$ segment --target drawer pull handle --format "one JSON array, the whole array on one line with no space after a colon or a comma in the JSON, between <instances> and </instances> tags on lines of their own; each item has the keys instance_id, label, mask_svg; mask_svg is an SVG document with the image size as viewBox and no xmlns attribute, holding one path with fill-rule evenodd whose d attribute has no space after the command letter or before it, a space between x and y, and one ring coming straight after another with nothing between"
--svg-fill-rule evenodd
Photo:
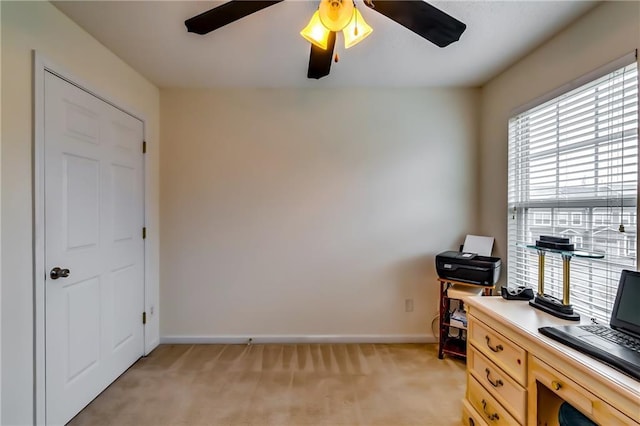
<instances>
[{"instance_id":1,"label":"drawer pull handle","mask_svg":"<svg viewBox=\"0 0 640 426\"><path fill-rule=\"evenodd\" d=\"M489 368L486 368L485 370L487 379L492 386L497 388L498 387L503 386L503 383L501 379L496 379L498 380L494 381L490 378L490 372Z\"/></svg>"},{"instance_id":2,"label":"drawer pull handle","mask_svg":"<svg viewBox=\"0 0 640 426\"><path fill-rule=\"evenodd\" d=\"M485 337L486 339L486 343L489 348L490 349L494 352L499 352L505 349L503 347L501 344L496 345L498 346L493 347L490 342L490 338L487 334Z\"/></svg>"},{"instance_id":3,"label":"drawer pull handle","mask_svg":"<svg viewBox=\"0 0 640 426\"><path fill-rule=\"evenodd\" d=\"M487 403L483 398L482 402L483 410L484 413L490 421L493 421L501 419L500 418L498 414L499 413L489 413L487 410Z\"/></svg>"},{"instance_id":4,"label":"drawer pull handle","mask_svg":"<svg viewBox=\"0 0 640 426\"><path fill-rule=\"evenodd\" d=\"M554 380L551 384L553 388L553 389L557 391L561 389L562 385L560 382Z\"/></svg>"},{"instance_id":5,"label":"drawer pull handle","mask_svg":"<svg viewBox=\"0 0 640 426\"><path fill-rule=\"evenodd\" d=\"M469 417L469 425L471 426L475 426L475 422L474 422L473 418Z\"/></svg>"}]
</instances>

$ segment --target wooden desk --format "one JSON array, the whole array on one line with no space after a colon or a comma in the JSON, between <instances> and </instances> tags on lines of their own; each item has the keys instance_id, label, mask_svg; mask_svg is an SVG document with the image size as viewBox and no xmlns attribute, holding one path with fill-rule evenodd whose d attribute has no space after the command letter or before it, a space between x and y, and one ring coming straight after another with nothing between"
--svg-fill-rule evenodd
<instances>
[{"instance_id":1,"label":"wooden desk","mask_svg":"<svg viewBox=\"0 0 640 426\"><path fill-rule=\"evenodd\" d=\"M597 423L603 425L640 425L640 382L590 357L539 334L537 329L543 326L577 324L573 321L565 321L530 307L526 301L508 301L499 297L469 297L466 301L468 319L467 382L466 398L463 402L463 423L467 425L558 425L558 408L563 401L567 401ZM588 319L583 317L580 322L589 323Z\"/></svg>"}]
</instances>

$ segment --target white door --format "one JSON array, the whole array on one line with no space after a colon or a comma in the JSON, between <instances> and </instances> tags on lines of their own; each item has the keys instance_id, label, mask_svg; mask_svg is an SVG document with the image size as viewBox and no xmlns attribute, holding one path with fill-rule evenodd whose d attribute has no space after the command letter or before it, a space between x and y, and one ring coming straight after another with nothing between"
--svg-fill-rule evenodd
<instances>
[{"instance_id":1,"label":"white door","mask_svg":"<svg viewBox=\"0 0 640 426\"><path fill-rule=\"evenodd\" d=\"M144 342L142 316L144 301L144 246L142 235L144 209L142 144L143 134L142 122L49 72L45 72L45 128L44 132L45 220L45 335L46 423L52 425L65 424L143 354Z\"/></svg>"}]
</instances>

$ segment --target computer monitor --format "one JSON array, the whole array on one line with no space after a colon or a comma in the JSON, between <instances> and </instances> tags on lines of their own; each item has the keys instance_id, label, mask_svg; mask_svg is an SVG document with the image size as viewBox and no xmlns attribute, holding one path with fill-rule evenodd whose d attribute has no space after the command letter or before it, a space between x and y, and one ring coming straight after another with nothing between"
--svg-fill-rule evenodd
<instances>
[{"instance_id":1,"label":"computer monitor","mask_svg":"<svg viewBox=\"0 0 640 426\"><path fill-rule=\"evenodd\" d=\"M640 337L640 309L638 309L640 302L640 272L636 271L622 270L616 297L611 317L610 324L612 328L627 332Z\"/></svg>"}]
</instances>

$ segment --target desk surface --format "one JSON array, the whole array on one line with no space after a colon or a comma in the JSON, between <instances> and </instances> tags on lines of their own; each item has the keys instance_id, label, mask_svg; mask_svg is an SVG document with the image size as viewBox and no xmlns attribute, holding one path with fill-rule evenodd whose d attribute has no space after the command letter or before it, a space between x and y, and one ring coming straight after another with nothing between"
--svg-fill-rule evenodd
<instances>
[{"instance_id":1,"label":"desk surface","mask_svg":"<svg viewBox=\"0 0 640 426\"><path fill-rule=\"evenodd\" d=\"M492 322L497 330L512 338L535 356L539 356L547 360L558 369L566 370L578 380L593 388L594 393L598 393L604 399L616 399L613 397L623 397L633 405L637 402L637 414L636 418L640 419L640 382L616 370L597 360L542 335L538 331L538 327L561 325L574 325L578 322L562 320L529 306L527 301L509 301L499 297L475 297L467 298L467 304L471 313L480 319ZM591 322L582 314L580 323L585 324Z\"/></svg>"}]
</instances>

